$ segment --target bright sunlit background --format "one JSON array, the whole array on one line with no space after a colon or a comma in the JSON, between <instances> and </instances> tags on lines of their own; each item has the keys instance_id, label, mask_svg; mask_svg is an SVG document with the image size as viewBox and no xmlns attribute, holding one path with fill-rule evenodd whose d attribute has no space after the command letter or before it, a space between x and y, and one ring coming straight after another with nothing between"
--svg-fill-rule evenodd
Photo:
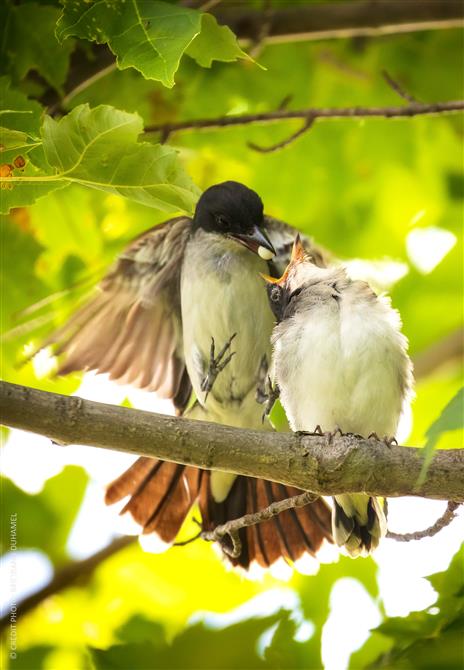
<instances>
[{"instance_id":1,"label":"bright sunlit background","mask_svg":"<svg viewBox=\"0 0 464 670\"><path fill-rule=\"evenodd\" d=\"M125 30L121 48L127 47L137 66L119 70L106 46L94 44L96 24L59 44L54 31L61 9L55 0L5 2L0 7L4 33L1 46L2 156L1 172L17 178L0 190L1 204L13 207L1 220L1 378L44 390L171 414L171 404L91 374L52 378L56 362L47 350L23 364L48 334L64 322L125 246L141 232L194 205L194 186L184 202L178 184L194 183L200 190L228 178L240 181L259 192L268 214L283 219L314 239L347 266L353 277L366 279L378 293L387 292L400 313L416 369L416 398L401 422L399 438L403 445L448 449L464 447L462 409L463 239L464 187L462 143L464 135L463 114L387 118L317 120L306 133L280 151L263 153L250 148L250 142L267 148L297 132L302 120L171 133L161 150L159 133L137 133L150 125L237 114L260 114L281 108L406 106L407 102L384 80L384 70L414 98L428 104L463 98L463 33L458 28L366 37L261 44L254 55L262 67L246 59L233 60L238 52L233 36L219 41L211 18L201 53L180 50L175 84L145 70L151 61L137 60L145 43L127 44L132 32ZM210 544L200 541L159 554L145 553L136 541L100 563L92 573L84 572L71 586L43 599L13 626L7 621L0 666L14 670L165 670L321 670L357 669L398 666L410 670L454 670L464 665L463 632L459 627L464 595L463 548L464 512L436 536L416 542L383 541L372 558L352 560L333 551L316 575L302 575L284 565L255 581L228 569ZM105 485L126 468L133 458L119 453L79 446L60 447L32 434L1 428L1 598L5 615L70 562L88 558L130 528L103 500ZM409 498L389 501L389 528L399 533L427 528L444 512L445 502ZM59 170L69 161L70 147L87 133L94 134L99 149L89 153L70 182ZM159 169L160 190L138 189L160 151L173 151L169 170ZM116 163L141 155L121 177L130 185L121 196L112 181L106 151ZM98 143L97 106L105 105L110 141ZM27 160L25 170L12 166L18 145ZM194 535L198 528L190 518L181 531L182 540ZM98 8L114 13L120 3L91 3L98 16ZM210 62L208 49L218 49L230 62ZM173 35L181 36L188 23L170 23ZM99 74L73 89L84 71L95 72ZM131 131L114 130L122 113ZM87 3L63 3L76 12L87 10ZM145 0L144 7L167 10L162 3ZM78 114L87 114L84 129L75 123ZM107 20L99 30L105 32L115 26ZM20 182L32 174L34 188ZM122 3L129 13L138 3ZM8 656L16 644L17 660ZM258 0L240 6L263 6Z\"/></svg>"}]
</instances>

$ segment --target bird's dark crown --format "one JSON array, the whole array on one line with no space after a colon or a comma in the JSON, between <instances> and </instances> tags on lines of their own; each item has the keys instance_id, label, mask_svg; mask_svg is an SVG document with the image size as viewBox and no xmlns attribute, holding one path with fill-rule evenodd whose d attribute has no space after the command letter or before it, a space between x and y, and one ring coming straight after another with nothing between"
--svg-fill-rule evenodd
<instances>
[{"instance_id":1,"label":"bird's dark crown","mask_svg":"<svg viewBox=\"0 0 464 670\"><path fill-rule=\"evenodd\" d=\"M240 183L233 181L227 181L208 188L202 195L197 204L193 220L193 230L200 228L206 231L220 233L228 235L248 233L255 226L261 227L263 223L263 204L260 197L252 190Z\"/></svg>"}]
</instances>

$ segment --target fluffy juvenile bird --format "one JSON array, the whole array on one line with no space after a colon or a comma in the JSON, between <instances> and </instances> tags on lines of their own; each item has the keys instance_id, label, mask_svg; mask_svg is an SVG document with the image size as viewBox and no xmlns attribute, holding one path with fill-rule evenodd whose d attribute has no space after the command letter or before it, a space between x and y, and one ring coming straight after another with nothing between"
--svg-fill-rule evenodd
<instances>
[{"instance_id":1,"label":"fluffy juvenile bird","mask_svg":"<svg viewBox=\"0 0 464 670\"><path fill-rule=\"evenodd\" d=\"M56 343L63 358L59 374L83 369L109 373L110 378L158 393L173 400L180 414L186 409L193 388L197 401L187 414L191 418L256 429L262 429L262 406L255 395L270 361L273 318L259 272L270 272L279 276L288 262L295 230L263 214L263 203L257 194L240 183L229 181L208 188L199 199L193 219L182 217L170 220L144 233L123 252L101 283L99 293L48 341ZM198 498L205 530L298 493L295 489L226 473L202 471L189 467L141 457L108 488L106 499L109 504L130 496L124 510L130 513L146 534L155 533L164 543L172 543L191 507ZM241 532L242 554L231 561L246 568L254 561L266 567L282 557L296 561L304 552L315 553L325 537L331 542L330 512L322 500ZM318 249L311 248L317 261L323 263Z\"/></svg>"},{"instance_id":2,"label":"fluffy juvenile bird","mask_svg":"<svg viewBox=\"0 0 464 670\"><path fill-rule=\"evenodd\" d=\"M410 397L412 381L412 366L407 353L407 339L400 333L401 324L398 312L391 307L389 300L376 296L367 283L350 280L343 268L322 268L316 266L297 237L293 249L291 261L280 280L266 277L268 296L277 322L273 334L273 378L280 391L280 397L293 431L313 431L317 425L325 432L339 431L363 435L394 436L403 407ZM384 501L360 493L335 496L332 520L333 535L337 544L344 547L351 556L365 555L375 548L386 532L386 518Z\"/></svg>"}]
</instances>

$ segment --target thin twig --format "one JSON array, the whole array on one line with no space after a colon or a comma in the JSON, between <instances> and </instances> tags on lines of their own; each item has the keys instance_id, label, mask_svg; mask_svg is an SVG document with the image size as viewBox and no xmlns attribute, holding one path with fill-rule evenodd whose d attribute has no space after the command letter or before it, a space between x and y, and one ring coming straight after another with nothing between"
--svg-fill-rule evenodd
<instances>
[{"instance_id":1,"label":"thin twig","mask_svg":"<svg viewBox=\"0 0 464 670\"><path fill-rule=\"evenodd\" d=\"M232 548L221 545L224 551L232 557L238 557L241 552L241 542L239 536L239 531L244 528L255 525L270 519L287 510L304 506L315 501L319 496L309 492L304 493L279 501L273 503L255 513L245 515L218 526L211 531L202 531L201 538L207 541L220 542L228 534L232 542Z\"/></svg>"},{"instance_id":2,"label":"thin twig","mask_svg":"<svg viewBox=\"0 0 464 670\"><path fill-rule=\"evenodd\" d=\"M451 523L456 516L457 510L461 503L449 501L446 509L442 516L432 525L424 530L402 534L389 531L386 536L387 538L396 540L402 542L408 542L414 540L419 540L436 535L440 531Z\"/></svg>"},{"instance_id":3,"label":"thin twig","mask_svg":"<svg viewBox=\"0 0 464 670\"><path fill-rule=\"evenodd\" d=\"M412 104L420 104L420 102L406 91L396 80L392 78L390 74L386 70L382 70L382 75L387 84L391 87L394 92L398 94L401 98Z\"/></svg>"},{"instance_id":4,"label":"thin twig","mask_svg":"<svg viewBox=\"0 0 464 670\"><path fill-rule=\"evenodd\" d=\"M178 122L149 125L145 128L145 132L166 132L170 133L189 130L201 130L253 124L260 124L276 122L292 119L306 119L310 117L314 119L367 118L409 118L422 115L436 115L456 113L464 110L464 100L451 101L427 104L421 103L416 103L405 106L330 108L309 108L298 110L276 110L264 113L223 116L212 118L194 119Z\"/></svg>"},{"instance_id":5,"label":"thin twig","mask_svg":"<svg viewBox=\"0 0 464 670\"><path fill-rule=\"evenodd\" d=\"M252 149L258 152L263 153L269 153L277 151L284 148L296 140L301 136L307 132L312 126L314 122L314 117L308 117L308 118L301 128L288 137L281 141L273 145L265 147L256 144L252 142L247 142L247 146Z\"/></svg>"},{"instance_id":6,"label":"thin twig","mask_svg":"<svg viewBox=\"0 0 464 670\"><path fill-rule=\"evenodd\" d=\"M200 530L196 535L192 536L192 537L182 541L174 542L172 546L177 547L182 547L187 545L195 541L201 537L202 533Z\"/></svg>"},{"instance_id":7,"label":"thin twig","mask_svg":"<svg viewBox=\"0 0 464 670\"><path fill-rule=\"evenodd\" d=\"M265 0L261 10L262 14L262 18L258 26L258 30L252 44L249 49L249 54L251 58L256 59L260 56L265 45L266 40L270 33L272 24L273 11L270 0Z\"/></svg>"},{"instance_id":8,"label":"thin twig","mask_svg":"<svg viewBox=\"0 0 464 670\"><path fill-rule=\"evenodd\" d=\"M206 0L198 9L203 12L207 12L219 4L223 0Z\"/></svg>"}]
</instances>

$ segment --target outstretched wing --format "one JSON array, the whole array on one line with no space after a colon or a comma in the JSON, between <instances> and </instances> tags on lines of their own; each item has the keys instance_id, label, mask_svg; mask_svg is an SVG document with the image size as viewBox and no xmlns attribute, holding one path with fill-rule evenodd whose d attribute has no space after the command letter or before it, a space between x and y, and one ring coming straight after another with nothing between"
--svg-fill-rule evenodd
<instances>
[{"instance_id":1,"label":"outstretched wing","mask_svg":"<svg viewBox=\"0 0 464 670\"><path fill-rule=\"evenodd\" d=\"M78 370L95 370L101 373L109 373L110 379L144 389L157 392L161 397L173 399L180 408L188 401L191 389L185 366L182 349L180 297L180 274L183 255L192 221L184 216L167 221L142 234L125 249L98 286L97 294L75 313L67 323L44 342L43 346L54 344L55 354L62 357L57 374L61 375Z\"/></svg>"},{"instance_id":2,"label":"outstretched wing","mask_svg":"<svg viewBox=\"0 0 464 670\"><path fill-rule=\"evenodd\" d=\"M265 216L265 227L271 241L276 251L276 255L272 260L270 264L272 274L277 277L281 277L290 260L294 240L299 232L301 240L307 252L310 253L315 264L320 267L326 267L330 261L330 255L326 250L319 246L314 244L310 237L303 234L291 226L279 220L269 216Z\"/></svg>"}]
</instances>

